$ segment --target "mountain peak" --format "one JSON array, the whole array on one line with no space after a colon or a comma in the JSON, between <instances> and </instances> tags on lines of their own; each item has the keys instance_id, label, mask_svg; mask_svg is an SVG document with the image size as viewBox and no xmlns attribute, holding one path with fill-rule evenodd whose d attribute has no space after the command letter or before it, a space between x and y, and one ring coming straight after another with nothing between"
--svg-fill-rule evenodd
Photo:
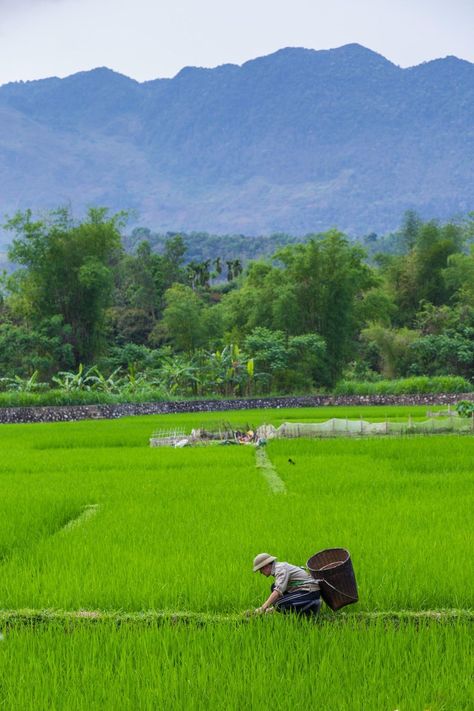
<instances>
[{"instance_id":1,"label":"mountain peak","mask_svg":"<svg viewBox=\"0 0 474 711\"><path fill-rule=\"evenodd\" d=\"M321 74L326 72L349 75L358 75L373 72L400 70L397 66L381 55L357 43L352 43L335 48L320 50L309 49L301 47L288 47L280 49L273 53L248 61L241 66L245 70L268 67L281 72L287 69L300 72L316 71Z\"/></svg>"},{"instance_id":2,"label":"mountain peak","mask_svg":"<svg viewBox=\"0 0 474 711\"><path fill-rule=\"evenodd\" d=\"M383 55L358 43L349 43L332 49L326 50L329 52L339 56L346 56L359 61L364 60L375 61L381 63L397 66Z\"/></svg>"},{"instance_id":3,"label":"mountain peak","mask_svg":"<svg viewBox=\"0 0 474 711\"><path fill-rule=\"evenodd\" d=\"M104 66L66 77L6 86L0 89L0 176L3 214L30 207L35 210L70 201L77 210L91 204L136 210L142 223L156 230L204 230L229 233L314 232L336 225L350 234L394 229L407 207L420 211L420 216L443 218L473 210L474 96L473 65L451 56L403 70L375 52L356 43L321 51L291 46L239 66L226 64L212 69L186 67L175 78L139 83Z\"/></svg>"},{"instance_id":4,"label":"mountain peak","mask_svg":"<svg viewBox=\"0 0 474 711\"><path fill-rule=\"evenodd\" d=\"M74 73L64 78L63 82L86 82L95 83L100 82L130 84L139 85L138 81L105 66L102 66Z\"/></svg>"}]
</instances>

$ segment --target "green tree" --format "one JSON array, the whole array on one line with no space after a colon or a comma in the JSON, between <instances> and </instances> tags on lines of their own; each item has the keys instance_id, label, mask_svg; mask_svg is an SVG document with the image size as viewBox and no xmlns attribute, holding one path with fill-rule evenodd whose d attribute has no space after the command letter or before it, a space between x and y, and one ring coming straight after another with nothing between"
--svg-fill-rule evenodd
<instances>
[{"instance_id":1,"label":"green tree","mask_svg":"<svg viewBox=\"0 0 474 711\"><path fill-rule=\"evenodd\" d=\"M471 246L469 254L459 253L452 254L448 257L446 270L445 268L443 272L443 277L447 288L453 295L453 300L459 304L465 304L474 307L474 245Z\"/></svg>"},{"instance_id":2,"label":"green tree","mask_svg":"<svg viewBox=\"0 0 474 711\"><path fill-rule=\"evenodd\" d=\"M395 329L385 327L379 324L373 324L362 331L362 338L369 347L374 345L379 358L379 366L382 373L386 378L393 378L407 375L412 361L411 358L410 346L419 338L419 332L406 328Z\"/></svg>"},{"instance_id":3,"label":"green tree","mask_svg":"<svg viewBox=\"0 0 474 711\"><path fill-rule=\"evenodd\" d=\"M456 253L461 251L463 244L463 231L461 226L451 223L441 226L434 222L429 222L421 226L415 248L417 260L417 274L419 302L428 301L435 305L446 304L453 292L448 286L444 278L444 271L447 267L449 258Z\"/></svg>"},{"instance_id":4,"label":"green tree","mask_svg":"<svg viewBox=\"0 0 474 711\"><path fill-rule=\"evenodd\" d=\"M357 330L357 304L364 292L372 287L375 283L373 272L364 261L365 253L360 247L351 245L341 232L332 231L311 240L306 244L283 249L275 255L283 262L286 269L287 282L292 285L291 310L295 315L292 330L292 335L315 333L322 337L326 345L326 368L327 384L333 385L340 376L344 366L353 355Z\"/></svg>"},{"instance_id":5,"label":"green tree","mask_svg":"<svg viewBox=\"0 0 474 711\"><path fill-rule=\"evenodd\" d=\"M21 324L9 322L0 323L0 373L5 377L30 377L36 370L41 380L49 377L59 369L73 367L74 359L71 345L67 342L70 335L70 328L64 325L60 316L55 316L43 320L34 328Z\"/></svg>"},{"instance_id":6,"label":"green tree","mask_svg":"<svg viewBox=\"0 0 474 711\"><path fill-rule=\"evenodd\" d=\"M305 334L287 337L281 330L273 331L264 327L257 327L245 338L244 345L245 351L253 358L258 382L266 384L267 391L289 392L300 390L307 391L313 387L325 381L325 345L323 339L315 334Z\"/></svg>"},{"instance_id":7,"label":"green tree","mask_svg":"<svg viewBox=\"0 0 474 711\"><path fill-rule=\"evenodd\" d=\"M58 314L71 330L71 343L76 361L92 362L99 354L104 344L103 331L105 310L111 299L113 282L112 270L118 259L121 248L121 230L124 220L123 214L109 216L106 209L94 208L89 210L85 219L80 222L74 221L68 209L61 209L53 212L44 220L34 220L31 211L19 213L7 223L6 228L15 234L9 253L9 259L22 267L11 276L8 285L12 298L13 307L30 325Z\"/></svg>"},{"instance_id":8,"label":"green tree","mask_svg":"<svg viewBox=\"0 0 474 711\"><path fill-rule=\"evenodd\" d=\"M417 317L417 324L420 331L420 337L413 342L410 347L411 373L418 374L441 375L446 374L459 375L471 379L474 375L474 306L463 303L458 303L453 306L444 305L440 307L425 302Z\"/></svg>"},{"instance_id":9,"label":"green tree","mask_svg":"<svg viewBox=\"0 0 474 711\"><path fill-rule=\"evenodd\" d=\"M357 303L357 307L358 319L361 325L366 325L370 323L380 323L386 326L390 326L393 317L396 313L396 307L392 296L384 289L378 286L366 291L362 297Z\"/></svg>"},{"instance_id":10,"label":"green tree","mask_svg":"<svg viewBox=\"0 0 474 711\"><path fill-rule=\"evenodd\" d=\"M418 214L413 210L407 210L404 215L401 227L397 236L402 246L405 253L410 252L414 247L417 241L419 233L423 223Z\"/></svg>"},{"instance_id":11,"label":"green tree","mask_svg":"<svg viewBox=\"0 0 474 711\"><path fill-rule=\"evenodd\" d=\"M401 256L384 256L379 262L387 289L397 307L397 313L394 318L395 326L413 327L418 310L423 302L429 302L437 306L448 303L454 293L452 285L446 278L446 269L453 256L461 252L466 238L466 230L462 224L452 223L441 225L434 221L418 224L413 247L409 252Z\"/></svg>"},{"instance_id":12,"label":"green tree","mask_svg":"<svg viewBox=\"0 0 474 711\"><path fill-rule=\"evenodd\" d=\"M287 337L312 333L325 341L325 367L319 371L325 373L326 385L333 385L340 376L343 368L355 351L357 331L359 322L358 303L366 291L376 284L373 270L364 262L365 252L358 246L351 245L343 235L335 230L311 239L306 243L286 247L276 253L273 265L261 261L251 264L240 289L224 297L223 306L227 330L233 323L243 338L257 327L284 332Z\"/></svg>"},{"instance_id":13,"label":"green tree","mask_svg":"<svg viewBox=\"0 0 474 711\"><path fill-rule=\"evenodd\" d=\"M206 333L204 328L203 315L205 307L202 301L190 287L182 284L176 284L166 291L165 298L166 305L163 315L163 319L160 325L160 332L164 339L173 345L176 350L186 353L190 353L205 345L206 339Z\"/></svg>"},{"instance_id":14,"label":"green tree","mask_svg":"<svg viewBox=\"0 0 474 711\"><path fill-rule=\"evenodd\" d=\"M434 335L425 336L412 342L410 350L411 372L415 374L432 375L460 375L471 380L474 376L474 326L457 332L455 331Z\"/></svg>"},{"instance_id":15,"label":"green tree","mask_svg":"<svg viewBox=\"0 0 474 711\"><path fill-rule=\"evenodd\" d=\"M186 246L181 235L173 235L166 238L162 264L162 276L164 291L176 283L185 283L184 259L186 252Z\"/></svg>"},{"instance_id":16,"label":"green tree","mask_svg":"<svg viewBox=\"0 0 474 711\"><path fill-rule=\"evenodd\" d=\"M151 251L150 242L144 241L137 246L134 254L124 254L114 271L115 288L114 293L114 305L107 313L108 325L112 339L118 344L129 343L146 344L149 336L162 312L164 288L161 276L163 257Z\"/></svg>"}]
</instances>

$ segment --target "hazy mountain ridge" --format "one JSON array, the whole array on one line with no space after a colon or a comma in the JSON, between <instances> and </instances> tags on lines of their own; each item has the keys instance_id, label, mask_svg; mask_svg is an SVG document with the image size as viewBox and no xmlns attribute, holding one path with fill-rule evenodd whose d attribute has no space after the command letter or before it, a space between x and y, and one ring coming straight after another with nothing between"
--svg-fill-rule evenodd
<instances>
[{"instance_id":1,"label":"hazy mountain ridge","mask_svg":"<svg viewBox=\"0 0 474 711\"><path fill-rule=\"evenodd\" d=\"M177 229L256 233L318 231L335 225L352 233L383 231L396 227L405 208L415 208L425 216L447 217L474 209L474 64L450 57L403 70L372 51L355 44L332 50L287 49L238 65L224 65L215 69L185 67L176 77L140 83L104 68L65 77L0 86L0 208L3 214L24 207L43 208L70 201L76 211L91 203L138 210L138 222L159 230Z\"/></svg>"}]
</instances>

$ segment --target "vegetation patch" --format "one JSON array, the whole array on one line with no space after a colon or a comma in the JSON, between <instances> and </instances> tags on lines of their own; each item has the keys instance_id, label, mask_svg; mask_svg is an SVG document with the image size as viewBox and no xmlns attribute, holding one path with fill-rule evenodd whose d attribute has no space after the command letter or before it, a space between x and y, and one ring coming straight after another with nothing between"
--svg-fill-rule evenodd
<instances>
[{"instance_id":1,"label":"vegetation patch","mask_svg":"<svg viewBox=\"0 0 474 711\"><path fill-rule=\"evenodd\" d=\"M266 708L270 688L275 699L285 700L275 708L327 707L328 698L334 711L364 711L368 709L452 711L471 711L472 624L456 620L448 624L432 623L394 625L383 621L367 625L316 624L274 616L244 624L215 624L117 625L114 621L99 623L50 624L37 627L21 626L9 629L0 643L1 680L0 702L5 709L67 708L72 710L118 708L128 710L145 709L186 708L194 711L209 708L225 711L230 708Z\"/></svg>"},{"instance_id":2,"label":"vegetation patch","mask_svg":"<svg viewBox=\"0 0 474 711\"><path fill-rule=\"evenodd\" d=\"M79 514L64 524L61 530L65 532L71 530L84 523L98 512L99 508L98 504L90 504L85 506Z\"/></svg>"},{"instance_id":3,"label":"vegetation patch","mask_svg":"<svg viewBox=\"0 0 474 711\"><path fill-rule=\"evenodd\" d=\"M363 248L338 230L309 235L299 243L284 238L273 256L244 265L238 258L226 261L227 270L218 254L200 263L186 257L186 245L179 234L170 235L157 253L145 238L130 255L123 250L124 213L112 215L104 208L93 208L79 221L64 207L36 219L30 211L16 213L5 226L13 235L8 257L19 267L4 279L0 309L0 390L6 390L9 404L20 404L24 393L39 395L37 404L140 402L186 397L222 397L324 392L357 393L396 393L471 392L474 375L474 261L472 249L473 217L444 224L423 221L414 213L407 213L400 229L381 242L373 234Z\"/></svg>"},{"instance_id":4,"label":"vegetation patch","mask_svg":"<svg viewBox=\"0 0 474 711\"><path fill-rule=\"evenodd\" d=\"M286 494L286 487L284 482L279 475L272 463L265 449L261 447L256 449L256 466L263 475L267 482L271 491L276 494Z\"/></svg>"},{"instance_id":5,"label":"vegetation patch","mask_svg":"<svg viewBox=\"0 0 474 711\"><path fill-rule=\"evenodd\" d=\"M250 446L150 449L148 435L157 428L205 428L216 416L206 412L91 422L3 426L0 474L0 547L10 553L0 564L0 705L7 709L67 708L247 708L261 708L268 700L268 686L290 706L318 703L322 708L338 689L333 708L344 711L386 708L467 711L470 705L469 666L472 655L472 559L465 553L471 525L473 437L441 436L434 438L274 440L264 450L288 493L271 496L267 479L256 474L255 450ZM319 549L345 545L351 552L361 601L335 614L325 608L315 622L281 615L245 616L268 596L269 580L252 572L252 558L262 549L301 566ZM225 413L225 421L251 424L326 421L329 415L354 417L354 409L279 409ZM426 408L358 408L356 413L367 419L425 419ZM66 535L49 535L71 521Z\"/></svg>"},{"instance_id":6,"label":"vegetation patch","mask_svg":"<svg viewBox=\"0 0 474 711\"><path fill-rule=\"evenodd\" d=\"M50 609L40 610L0 610L0 626L4 631L21 626L33 627L53 624L66 626L105 623L114 623L118 625L145 626L157 626L182 624L205 625L221 624L225 625L246 624L261 624L261 618L244 613L198 613L191 611L161 611L153 610L138 612L129 612L108 610L78 610L70 611ZM451 624L461 622L474 623L474 610L465 610L449 609L447 610L433 610L411 611L401 610L346 613L341 611L337 613L323 612L311 622L318 625L349 625L356 628L383 622L394 625L409 624L422 624L432 622L443 624Z\"/></svg>"}]
</instances>

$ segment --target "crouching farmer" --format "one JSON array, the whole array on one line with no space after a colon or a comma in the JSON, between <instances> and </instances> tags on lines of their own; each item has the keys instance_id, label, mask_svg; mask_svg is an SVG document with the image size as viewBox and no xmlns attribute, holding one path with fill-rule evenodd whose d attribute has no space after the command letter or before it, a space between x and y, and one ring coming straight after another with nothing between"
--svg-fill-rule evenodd
<instances>
[{"instance_id":1,"label":"crouching farmer","mask_svg":"<svg viewBox=\"0 0 474 711\"><path fill-rule=\"evenodd\" d=\"M264 552L255 557L253 564L253 572L259 572L267 577L272 576L276 579L271 586L271 593L267 600L255 611L257 614L264 613L272 609L282 612L293 612L306 615L316 615L320 608L320 591L318 582L314 579L303 569L285 562L280 562L274 557Z\"/></svg>"}]
</instances>

